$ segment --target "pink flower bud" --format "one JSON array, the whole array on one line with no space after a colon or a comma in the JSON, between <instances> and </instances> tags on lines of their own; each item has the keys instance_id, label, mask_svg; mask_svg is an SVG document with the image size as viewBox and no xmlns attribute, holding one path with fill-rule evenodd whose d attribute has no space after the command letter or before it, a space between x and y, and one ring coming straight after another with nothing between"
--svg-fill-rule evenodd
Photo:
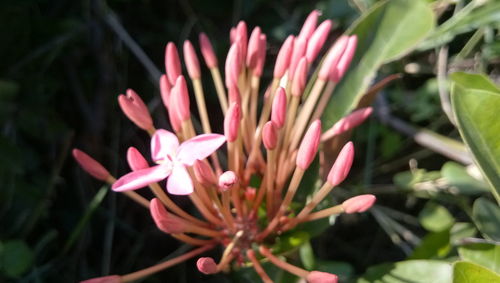
<instances>
[{"instance_id":1,"label":"pink flower bud","mask_svg":"<svg viewBox=\"0 0 500 283\"><path fill-rule=\"evenodd\" d=\"M318 74L318 78L324 81L328 80L332 75L336 77L337 71L337 65L344 52L348 42L349 37L344 35L339 37L330 50L327 55L321 66L320 70ZM331 73L334 72L334 74Z\"/></svg>"},{"instance_id":2,"label":"pink flower bud","mask_svg":"<svg viewBox=\"0 0 500 283\"><path fill-rule=\"evenodd\" d=\"M355 53L357 44L357 35L352 35L354 36L350 36L347 45L343 54L338 63L337 68L337 73L332 74L331 80L335 82L338 82L342 78L349 67Z\"/></svg>"},{"instance_id":3,"label":"pink flower bud","mask_svg":"<svg viewBox=\"0 0 500 283\"><path fill-rule=\"evenodd\" d=\"M273 74L274 78L279 78L283 77L288 68L289 68L291 57L293 51L295 39L294 35L290 35L285 41L281 47L277 56L277 57Z\"/></svg>"},{"instance_id":4,"label":"pink flower bud","mask_svg":"<svg viewBox=\"0 0 500 283\"><path fill-rule=\"evenodd\" d=\"M259 45L257 61L254 69L253 70L253 75L260 77L262 74L265 62L266 54L267 39L265 34L261 34L259 37Z\"/></svg>"},{"instance_id":5,"label":"pink flower bud","mask_svg":"<svg viewBox=\"0 0 500 283\"><path fill-rule=\"evenodd\" d=\"M228 143L229 142L233 142L237 139L241 116L240 108L239 104L233 102L230 106L225 116L224 123L224 132Z\"/></svg>"},{"instance_id":6,"label":"pink flower bud","mask_svg":"<svg viewBox=\"0 0 500 283\"><path fill-rule=\"evenodd\" d=\"M160 90L162 101L164 105L167 110L169 109L170 95L171 90L172 86L168 80L168 78L164 73L160 78L159 82L160 86Z\"/></svg>"},{"instance_id":7,"label":"pink flower bud","mask_svg":"<svg viewBox=\"0 0 500 283\"><path fill-rule=\"evenodd\" d=\"M178 108L174 106L171 110L170 108L168 111L169 120L171 125L175 132L179 132L181 129L181 121L178 115L178 111L175 109ZM176 98L176 96L175 95L170 95L170 100L169 105L177 105ZM171 92L171 94L173 93L174 87Z\"/></svg>"},{"instance_id":8,"label":"pink flower bud","mask_svg":"<svg viewBox=\"0 0 500 283\"><path fill-rule=\"evenodd\" d=\"M348 199L342 203L342 207L343 207L345 213L349 214L354 213L359 213L367 211L367 210L373 206L376 200L376 196L369 194L364 194L366 195L361 195Z\"/></svg>"},{"instance_id":9,"label":"pink flower bud","mask_svg":"<svg viewBox=\"0 0 500 283\"><path fill-rule=\"evenodd\" d=\"M271 120L275 125L278 129L281 129L284 125L286 117L287 104L287 100L286 95L284 88L280 87L276 91L272 106Z\"/></svg>"},{"instance_id":10,"label":"pink flower bud","mask_svg":"<svg viewBox=\"0 0 500 283\"><path fill-rule=\"evenodd\" d=\"M89 174L95 178L102 181L106 181L110 176L110 174L106 168L105 168L98 162L87 154L82 151L78 149L72 149L72 155L82 168L84 170Z\"/></svg>"},{"instance_id":11,"label":"pink flower bud","mask_svg":"<svg viewBox=\"0 0 500 283\"><path fill-rule=\"evenodd\" d=\"M324 272L316 271L311 271L308 275L306 279L308 283L337 283L338 281L338 276L334 274Z\"/></svg>"},{"instance_id":12,"label":"pink flower bud","mask_svg":"<svg viewBox=\"0 0 500 283\"><path fill-rule=\"evenodd\" d=\"M262 137L263 142L266 149L271 150L275 149L277 145L278 137L277 128L272 121L268 121L264 126L263 128Z\"/></svg>"},{"instance_id":13,"label":"pink flower bud","mask_svg":"<svg viewBox=\"0 0 500 283\"><path fill-rule=\"evenodd\" d=\"M255 199L256 193L256 188L251 187L247 187L244 193L245 199L248 201L253 201Z\"/></svg>"},{"instance_id":14,"label":"pink flower bud","mask_svg":"<svg viewBox=\"0 0 500 283\"><path fill-rule=\"evenodd\" d=\"M248 42L248 31L246 23L244 21L240 21L237 26L236 29L236 41L240 40L242 45L240 46L241 50L242 51L240 55L243 61L246 57Z\"/></svg>"},{"instance_id":15,"label":"pink flower bud","mask_svg":"<svg viewBox=\"0 0 500 283\"><path fill-rule=\"evenodd\" d=\"M305 38L306 40L310 38L316 28L318 17L322 14L317 10L313 10L308 16L305 21L303 25L299 34L299 37Z\"/></svg>"},{"instance_id":16,"label":"pink flower bud","mask_svg":"<svg viewBox=\"0 0 500 283\"><path fill-rule=\"evenodd\" d=\"M321 120L315 120L310 126L305 135L299 147L296 160L296 164L300 169L305 170L309 167L312 162L313 161L319 146L321 131Z\"/></svg>"},{"instance_id":17,"label":"pink flower bud","mask_svg":"<svg viewBox=\"0 0 500 283\"><path fill-rule=\"evenodd\" d=\"M147 107L139 96L132 89L128 89L125 95L119 95L118 100L120 107L126 116L135 124L140 128L146 130L153 128L152 118L151 117Z\"/></svg>"},{"instance_id":18,"label":"pink flower bud","mask_svg":"<svg viewBox=\"0 0 500 283\"><path fill-rule=\"evenodd\" d=\"M215 185L217 182L215 175L212 169L209 165L209 164L203 161L197 160L196 160L193 165L194 173L196 179L200 184L209 186L210 185Z\"/></svg>"},{"instance_id":19,"label":"pink flower bud","mask_svg":"<svg viewBox=\"0 0 500 283\"><path fill-rule=\"evenodd\" d=\"M141 153L134 147L129 147L128 151L127 152L127 159L129 166L132 170L133 171L144 169L149 167L148 163Z\"/></svg>"},{"instance_id":20,"label":"pink flower bud","mask_svg":"<svg viewBox=\"0 0 500 283\"><path fill-rule=\"evenodd\" d=\"M177 79L173 88L172 87L171 95L174 99L175 103L170 105L175 105L173 110L177 112L178 117L181 121L185 121L190 119L190 103L187 85L184 76L180 75Z\"/></svg>"},{"instance_id":21,"label":"pink flower bud","mask_svg":"<svg viewBox=\"0 0 500 283\"><path fill-rule=\"evenodd\" d=\"M199 40L200 48L206 64L209 69L211 69L218 66L218 61L214 51L211 43L209 39L205 33L200 33L199 38Z\"/></svg>"},{"instance_id":22,"label":"pink flower bud","mask_svg":"<svg viewBox=\"0 0 500 283\"><path fill-rule=\"evenodd\" d=\"M175 45L171 42L169 42L166 47L165 58L165 63L166 71L169 81L171 85L174 85L178 76L182 75L181 70L181 65L179 56L178 51Z\"/></svg>"},{"instance_id":23,"label":"pink flower bud","mask_svg":"<svg viewBox=\"0 0 500 283\"><path fill-rule=\"evenodd\" d=\"M184 59L188 73L191 79L196 80L194 79L199 79L201 76L199 63L195 50L193 46L189 40L185 40L183 47Z\"/></svg>"},{"instance_id":24,"label":"pink flower bud","mask_svg":"<svg viewBox=\"0 0 500 283\"><path fill-rule=\"evenodd\" d=\"M340 184L347 176L349 172L353 162L354 154L354 147L352 142L348 142L342 149L336 159L327 177L327 182L331 184L332 186L336 186Z\"/></svg>"},{"instance_id":25,"label":"pink flower bud","mask_svg":"<svg viewBox=\"0 0 500 283\"><path fill-rule=\"evenodd\" d=\"M237 87L231 87L233 88L229 88L228 94L229 98L229 104L236 103L240 105L241 105L241 96Z\"/></svg>"},{"instance_id":26,"label":"pink flower bud","mask_svg":"<svg viewBox=\"0 0 500 283\"><path fill-rule=\"evenodd\" d=\"M316 58L324 44L326 40L331 29L332 24L332 20L326 20L322 23L321 23L312 35L308 42L306 54L307 60L312 63Z\"/></svg>"},{"instance_id":27,"label":"pink flower bud","mask_svg":"<svg viewBox=\"0 0 500 283\"><path fill-rule=\"evenodd\" d=\"M261 30L260 27L255 27L252 32L249 39L248 46L248 51L246 59L246 64L250 69L254 69L256 65L259 51L260 41Z\"/></svg>"},{"instance_id":28,"label":"pink flower bud","mask_svg":"<svg viewBox=\"0 0 500 283\"><path fill-rule=\"evenodd\" d=\"M288 70L289 78L290 80L293 76L293 74L295 74L298 63L305 54L306 49L307 45L307 40L304 38L299 37L295 39L293 50L290 61L290 65Z\"/></svg>"},{"instance_id":29,"label":"pink flower bud","mask_svg":"<svg viewBox=\"0 0 500 283\"><path fill-rule=\"evenodd\" d=\"M306 86L308 69L308 62L305 56L299 62L299 63L294 74L292 83L291 94L294 96L301 96L303 93L305 86Z\"/></svg>"},{"instance_id":30,"label":"pink flower bud","mask_svg":"<svg viewBox=\"0 0 500 283\"><path fill-rule=\"evenodd\" d=\"M226 59L225 70L225 79L226 87L229 89L237 87L239 74L240 74L242 65L241 56L241 49L240 47L241 43L237 40L230 48Z\"/></svg>"},{"instance_id":31,"label":"pink flower bud","mask_svg":"<svg viewBox=\"0 0 500 283\"><path fill-rule=\"evenodd\" d=\"M157 198L153 198L150 202L150 212L153 219L157 227L162 231L169 234L173 234L184 233L186 230L186 225L179 220L180 219L175 218L169 214L163 204Z\"/></svg>"},{"instance_id":32,"label":"pink flower bud","mask_svg":"<svg viewBox=\"0 0 500 283\"><path fill-rule=\"evenodd\" d=\"M217 268L217 264L215 262L213 258L209 257L202 257L197 260L197 269L201 272L208 275L217 273L218 272Z\"/></svg>"},{"instance_id":33,"label":"pink flower bud","mask_svg":"<svg viewBox=\"0 0 500 283\"><path fill-rule=\"evenodd\" d=\"M121 277L118 275L111 275L109 276L101 277L80 281L80 283L121 283Z\"/></svg>"},{"instance_id":34,"label":"pink flower bud","mask_svg":"<svg viewBox=\"0 0 500 283\"><path fill-rule=\"evenodd\" d=\"M233 171L227 171L225 172L219 176L219 180L218 183L220 191L224 192L230 189L238 180L237 176L236 175Z\"/></svg>"},{"instance_id":35,"label":"pink flower bud","mask_svg":"<svg viewBox=\"0 0 500 283\"><path fill-rule=\"evenodd\" d=\"M236 28L234 27L233 26L230 30L230 44L232 45L236 40Z\"/></svg>"},{"instance_id":36,"label":"pink flower bud","mask_svg":"<svg viewBox=\"0 0 500 283\"><path fill-rule=\"evenodd\" d=\"M371 115L372 111L372 107L366 107L368 108L363 108L355 111L345 117L341 119L337 122L328 130L324 132L322 136L322 140L326 140L334 136L341 134L354 128L358 126L362 123Z\"/></svg>"}]
</instances>

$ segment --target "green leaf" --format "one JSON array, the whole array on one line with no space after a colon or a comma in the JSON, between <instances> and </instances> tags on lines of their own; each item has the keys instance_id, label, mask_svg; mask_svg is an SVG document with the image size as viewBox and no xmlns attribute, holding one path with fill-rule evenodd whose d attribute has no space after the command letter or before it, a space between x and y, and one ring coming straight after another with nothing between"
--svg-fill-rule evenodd
<instances>
[{"instance_id":1,"label":"green leaf","mask_svg":"<svg viewBox=\"0 0 500 283\"><path fill-rule=\"evenodd\" d=\"M419 220L422 226L429 231L436 232L444 231L449 228L453 225L455 221L453 217L446 208L440 205L430 201L426 203L426 204L419 214Z\"/></svg>"},{"instance_id":2,"label":"green leaf","mask_svg":"<svg viewBox=\"0 0 500 283\"><path fill-rule=\"evenodd\" d=\"M20 240L12 240L4 243L0 257L0 266L3 273L9 277L17 278L27 271L31 266L33 262L34 256L33 252L30 248L24 241Z\"/></svg>"},{"instance_id":3,"label":"green leaf","mask_svg":"<svg viewBox=\"0 0 500 283\"><path fill-rule=\"evenodd\" d=\"M473 237L477 234L477 230L473 224L466 222L458 222L453 225L453 226L450 231L450 243L455 245L457 243L464 238Z\"/></svg>"},{"instance_id":4,"label":"green leaf","mask_svg":"<svg viewBox=\"0 0 500 283\"><path fill-rule=\"evenodd\" d=\"M383 264L370 267L362 278L358 279L356 283L399 283L403 282L420 283L447 283L451 282L452 274L452 270L451 265L443 261L431 260L410 260Z\"/></svg>"},{"instance_id":5,"label":"green leaf","mask_svg":"<svg viewBox=\"0 0 500 283\"><path fill-rule=\"evenodd\" d=\"M500 138L497 136L500 131L500 115L498 115L498 109L500 109L500 90L483 76L479 75L462 73L456 73L450 76L453 82L451 94L453 110L461 136L474 155L474 159L485 176L491 186L492 192L500 205Z\"/></svg>"},{"instance_id":6,"label":"green leaf","mask_svg":"<svg viewBox=\"0 0 500 283\"><path fill-rule=\"evenodd\" d=\"M443 45L452 40L456 36L460 34L475 30L483 26L489 25L500 21L500 3L497 1L484 1L489 3L479 8L473 6L482 1L471 1L469 6L463 9L433 31L418 47L419 50L424 50Z\"/></svg>"},{"instance_id":7,"label":"green leaf","mask_svg":"<svg viewBox=\"0 0 500 283\"><path fill-rule=\"evenodd\" d=\"M477 227L484 237L496 241L500 241L500 208L496 205L484 198L479 198L474 202L473 207L473 219Z\"/></svg>"},{"instance_id":8,"label":"green leaf","mask_svg":"<svg viewBox=\"0 0 500 283\"><path fill-rule=\"evenodd\" d=\"M453 283L462 283L485 282L500 282L500 276L496 274L492 271L488 269L472 263L462 261L454 263L453 272Z\"/></svg>"},{"instance_id":9,"label":"green leaf","mask_svg":"<svg viewBox=\"0 0 500 283\"><path fill-rule=\"evenodd\" d=\"M475 263L492 270L500 274L500 245L491 244L487 243L474 243L462 246L458 248L458 252L462 260L469 261Z\"/></svg>"},{"instance_id":10,"label":"green leaf","mask_svg":"<svg viewBox=\"0 0 500 283\"><path fill-rule=\"evenodd\" d=\"M333 261L317 260L316 263L316 270L319 271L331 273L336 274L339 278L339 282L345 282L353 275L354 271L354 270L353 266L346 262L337 261Z\"/></svg>"},{"instance_id":11,"label":"green leaf","mask_svg":"<svg viewBox=\"0 0 500 283\"><path fill-rule=\"evenodd\" d=\"M302 245L299 250L300 257L303 265L307 270L313 270L315 267L315 257L314 252L310 243L310 241L308 241Z\"/></svg>"},{"instance_id":12,"label":"green leaf","mask_svg":"<svg viewBox=\"0 0 500 283\"><path fill-rule=\"evenodd\" d=\"M445 230L440 232L433 232L429 233L424 237L422 241L409 258L410 259L437 259L446 257L449 253L451 249L450 240L450 230Z\"/></svg>"},{"instance_id":13,"label":"green leaf","mask_svg":"<svg viewBox=\"0 0 500 283\"><path fill-rule=\"evenodd\" d=\"M290 251L299 247L310 240L310 234L304 230L293 230L282 235L277 238L276 243L272 248L275 253L279 254Z\"/></svg>"},{"instance_id":14,"label":"green leaf","mask_svg":"<svg viewBox=\"0 0 500 283\"><path fill-rule=\"evenodd\" d=\"M426 2L418 0L393 0L381 2L377 4L354 23L347 33L358 35L357 49L349 70L338 86L324 113L323 118L324 125L331 125L353 109L366 91L380 66L401 57L411 51L416 44L421 40L434 28L435 22L434 14Z\"/></svg>"},{"instance_id":15,"label":"green leaf","mask_svg":"<svg viewBox=\"0 0 500 283\"><path fill-rule=\"evenodd\" d=\"M469 195L479 194L481 193L488 192L489 190L488 186L484 183L470 176L466 171L465 167L455 162L448 162L443 165L441 171L441 175L447 182L450 186L450 192L455 193Z\"/></svg>"}]
</instances>

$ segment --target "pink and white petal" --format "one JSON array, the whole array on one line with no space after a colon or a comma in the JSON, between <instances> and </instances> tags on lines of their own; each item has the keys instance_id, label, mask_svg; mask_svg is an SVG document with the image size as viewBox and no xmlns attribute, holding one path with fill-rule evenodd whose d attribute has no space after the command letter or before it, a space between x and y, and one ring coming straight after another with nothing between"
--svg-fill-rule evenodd
<instances>
[{"instance_id":1,"label":"pink and white petal","mask_svg":"<svg viewBox=\"0 0 500 283\"><path fill-rule=\"evenodd\" d=\"M179 147L177 154L177 158L182 164L192 166L196 160L202 160L204 159L216 151L219 147L223 145L227 138L223 135L215 134L203 134L192 138L182 143Z\"/></svg>"},{"instance_id":2,"label":"pink and white petal","mask_svg":"<svg viewBox=\"0 0 500 283\"><path fill-rule=\"evenodd\" d=\"M166 130L162 129L158 129L154 134L151 140L151 152L152 160L156 162L156 161L165 159L168 155L175 156L179 146L179 142L176 135Z\"/></svg>"},{"instance_id":3,"label":"pink and white petal","mask_svg":"<svg viewBox=\"0 0 500 283\"><path fill-rule=\"evenodd\" d=\"M173 168L172 173L167 181L167 190L170 194L179 195L187 195L193 193L193 184L191 179L185 167L181 164L175 164Z\"/></svg>"},{"instance_id":4,"label":"pink and white petal","mask_svg":"<svg viewBox=\"0 0 500 283\"><path fill-rule=\"evenodd\" d=\"M162 164L159 165L136 171L127 174L118 179L112 186L113 190L118 192L138 189L149 185L149 184L157 182L162 180L169 176L172 170L171 164Z\"/></svg>"}]
</instances>

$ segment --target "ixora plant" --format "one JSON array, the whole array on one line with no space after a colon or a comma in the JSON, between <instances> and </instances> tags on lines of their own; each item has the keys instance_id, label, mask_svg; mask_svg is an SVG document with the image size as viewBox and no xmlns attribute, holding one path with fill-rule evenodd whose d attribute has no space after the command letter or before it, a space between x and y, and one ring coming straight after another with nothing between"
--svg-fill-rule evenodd
<instances>
[{"instance_id":1,"label":"ixora plant","mask_svg":"<svg viewBox=\"0 0 500 283\"><path fill-rule=\"evenodd\" d=\"M133 123L150 134L152 166L136 148L130 146L126 158L132 171L117 180L99 163L80 150L74 148L73 155L83 169L96 178L111 184L114 191L123 193L148 209L159 230L195 247L187 253L154 266L125 275L115 275L91 279L83 282L130 282L147 276L221 246L224 250L219 260L200 256L196 266L203 274L213 274L230 270L232 266L251 265L264 282L272 282L261 265L261 259L270 262L278 267L310 282L337 282L337 275L318 271L308 271L290 264L274 254L272 247L278 237L301 224L338 214L364 212L375 203L374 195L358 195L330 208L316 209L328 194L347 177L354 157L354 147L351 141L343 146L323 185L296 209L291 206L305 172L314 160L321 142L348 131L363 122L371 114L371 108L361 108L344 117L324 131L320 119L335 87L345 74L356 51L357 37L344 35L338 38L329 49L324 46L333 23L328 19L318 25L319 11L314 11L308 16L298 36L290 35L283 44L274 63L273 79L269 85L261 89L260 83L266 57L266 35L256 26L249 36L245 22L240 22L230 33L231 45L225 63L225 80L223 81L211 43L205 34L200 34L199 43L204 60L211 72L224 118L224 135L212 133L208 112L205 104L199 62L193 45L187 40L183 47L184 62L194 91L201 126L198 130L192 120L187 82L181 71L181 61L174 43L167 43L165 57L166 73L160 80L161 97L166 108L173 132L155 128L147 108L141 98L132 89L117 98L121 109ZM166 190L171 194L188 196L202 217L196 217L176 205L158 183L166 179ZM134 191L148 186L156 197L149 201ZM316 60L322 49L326 50L324 60ZM263 104L259 112L259 98Z\"/></svg>"}]
</instances>

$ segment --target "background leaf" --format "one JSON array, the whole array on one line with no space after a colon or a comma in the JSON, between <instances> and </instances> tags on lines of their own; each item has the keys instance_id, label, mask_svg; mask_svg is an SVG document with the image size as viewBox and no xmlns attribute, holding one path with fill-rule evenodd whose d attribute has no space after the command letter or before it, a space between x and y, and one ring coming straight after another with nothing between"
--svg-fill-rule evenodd
<instances>
[{"instance_id":1,"label":"background leaf","mask_svg":"<svg viewBox=\"0 0 500 283\"><path fill-rule=\"evenodd\" d=\"M453 217L446 208L433 202L427 202L427 203L419 215L419 219L422 226L426 229L433 232L438 232L443 231L451 227L454 223L454 219Z\"/></svg>"},{"instance_id":2,"label":"background leaf","mask_svg":"<svg viewBox=\"0 0 500 283\"><path fill-rule=\"evenodd\" d=\"M370 267L362 278L358 279L357 283L372 283L376 282L391 283L409 282L416 283L420 282L425 283L431 282L436 283L450 283L452 276L452 269L450 264L446 262L434 260L410 260L398 262L383 264L371 267Z\"/></svg>"},{"instance_id":3,"label":"background leaf","mask_svg":"<svg viewBox=\"0 0 500 283\"><path fill-rule=\"evenodd\" d=\"M479 198L474 202L473 209L473 218L476 225L485 238L491 239L496 241L500 241L500 208L496 205L484 198Z\"/></svg>"},{"instance_id":4,"label":"background leaf","mask_svg":"<svg viewBox=\"0 0 500 283\"><path fill-rule=\"evenodd\" d=\"M500 245L491 244L487 243L472 243L474 244L469 244L459 247L458 250L460 256L463 260L472 262L480 265L492 270L500 274Z\"/></svg>"},{"instance_id":5,"label":"background leaf","mask_svg":"<svg viewBox=\"0 0 500 283\"><path fill-rule=\"evenodd\" d=\"M472 263L466 262L458 262L454 264L453 273L453 283L460 283L483 282L500 282L500 276L488 269Z\"/></svg>"},{"instance_id":6,"label":"background leaf","mask_svg":"<svg viewBox=\"0 0 500 283\"><path fill-rule=\"evenodd\" d=\"M433 29L435 20L433 12L425 1L415 0L395 0L383 2L375 6L355 23L347 33L358 35L358 47L350 69L337 87L333 96L323 116L324 125L331 125L353 109L366 91L380 66L398 58L409 52L417 42Z\"/></svg>"}]
</instances>

